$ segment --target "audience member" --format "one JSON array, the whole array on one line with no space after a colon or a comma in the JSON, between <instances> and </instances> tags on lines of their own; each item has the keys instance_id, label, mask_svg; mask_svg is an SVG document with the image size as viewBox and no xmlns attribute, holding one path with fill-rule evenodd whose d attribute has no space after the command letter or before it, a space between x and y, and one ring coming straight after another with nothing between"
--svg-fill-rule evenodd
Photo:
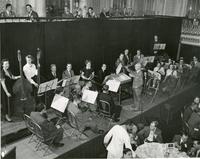
<instances>
[{"instance_id":1,"label":"audience member","mask_svg":"<svg viewBox=\"0 0 200 159\"><path fill-rule=\"evenodd\" d=\"M63 18L73 18L73 14L72 14L67 6L65 6L64 9L64 13L62 15Z\"/></svg>"},{"instance_id":2,"label":"audience member","mask_svg":"<svg viewBox=\"0 0 200 159\"><path fill-rule=\"evenodd\" d=\"M5 17L3 18L10 17L16 17L16 16L12 9L12 4L8 3L7 2L6 7L5 12L4 10L1 14L0 12L0 17Z\"/></svg>"},{"instance_id":3,"label":"audience member","mask_svg":"<svg viewBox=\"0 0 200 159\"><path fill-rule=\"evenodd\" d=\"M34 11L33 10L31 5L29 4L26 5L26 10L27 14L26 17L27 17L32 21L38 21L38 13Z\"/></svg>"},{"instance_id":4,"label":"audience member","mask_svg":"<svg viewBox=\"0 0 200 159\"><path fill-rule=\"evenodd\" d=\"M190 146L191 142L190 144L188 133L187 135L184 131L181 135L175 135L172 142L176 144L175 145L178 149L179 151L183 151L187 153L187 152L190 148Z\"/></svg>"},{"instance_id":5,"label":"audience member","mask_svg":"<svg viewBox=\"0 0 200 159\"><path fill-rule=\"evenodd\" d=\"M156 121L152 121L150 125L151 126L146 126L141 130L138 132L138 136L140 140L140 143L149 142L155 142L162 143L163 140L162 139L161 131L158 127L157 129L158 122Z\"/></svg>"},{"instance_id":6,"label":"audience member","mask_svg":"<svg viewBox=\"0 0 200 159\"><path fill-rule=\"evenodd\" d=\"M31 112L30 117L33 120L41 127L43 133L45 138L53 137L55 136L53 143L55 147L60 147L64 146L64 144L59 142L63 139L63 132L64 132L60 125L54 125L54 123L48 120L48 116L46 112L46 109L44 105L39 105L38 112Z\"/></svg>"},{"instance_id":7,"label":"audience member","mask_svg":"<svg viewBox=\"0 0 200 159\"><path fill-rule=\"evenodd\" d=\"M107 13L105 8L103 8L100 14L100 18L108 18L109 16Z\"/></svg>"},{"instance_id":8,"label":"audience member","mask_svg":"<svg viewBox=\"0 0 200 159\"><path fill-rule=\"evenodd\" d=\"M188 122L189 119L194 111L196 111L198 106L200 102L200 98L199 97L195 97L195 98L192 104L185 109L184 112L183 117L184 115L184 121Z\"/></svg>"},{"instance_id":9,"label":"audience member","mask_svg":"<svg viewBox=\"0 0 200 159\"><path fill-rule=\"evenodd\" d=\"M132 152L133 157L135 157L136 156L134 152L132 149L130 142L130 138L129 133L131 133L132 132L133 124L134 126L133 122L129 121L124 125L116 125L111 128L104 138L104 144L108 152L107 154L107 158L110 159L117 158L121 158L123 155L124 146L126 148L129 148Z\"/></svg>"},{"instance_id":10,"label":"audience member","mask_svg":"<svg viewBox=\"0 0 200 159\"><path fill-rule=\"evenodd\" d=\"M119 106L114 104L114 101L112 97L109 93L109 87L108 85L104 85L103 88L103 92L98 95L97 103L98 101L99 103L99 100L105 101L109 103L110 105L111 116L112 115L114 115L114 121L118 122L119 121L120 113L122 108Z\"/></svg>"},{"instance_id":11,"label":"audience member","mask_svg":"<svg viewBox=\"0 0 200 159\"><path fill-rule=\"evenodd\" d=\"M96 18L96 15L92 7L89 7L88 10L87 14L87 18Z\"/></svg>"},{"instance_id":12,"label":"audience member","mask_svg":"<svg viewBox=\"0 0 200 159\"><path fill-rule=\"evenodd\" d=\"M48 18L52 18L56 16L56 14L55 9L53 5L49 5L47 8L47 16Z\"/></svg>"}]
</instances>

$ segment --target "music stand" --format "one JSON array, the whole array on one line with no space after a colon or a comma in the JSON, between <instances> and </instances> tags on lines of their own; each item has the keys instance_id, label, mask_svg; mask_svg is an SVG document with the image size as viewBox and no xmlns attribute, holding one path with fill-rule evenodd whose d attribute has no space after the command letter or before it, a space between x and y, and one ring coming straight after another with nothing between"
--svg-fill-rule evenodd
<instances>
[{"instance_id":1,"label":"music stand","mask_svg":"<svg viewBox=\"0 0 200 159\"><path fill-rule=\"evenodd\" d=\"M69 86L75 84L77 84L79 82L80 76L79 74L78 76L74 76L70 78L64 79L62 85L62 87Z\"/></svg>"},{"instance_id":2,"label":"music stand","mask_svg":"<svg viewBox=\"0 0 200 159\"><path fill-rule=\"evenodd\" d=\"M38 95L44 93L45 97L45 106L47 103L46 94L48 91L56 89L58 81L57 77L56 79L46 82L43 83L39 85L38 91Z\"/></svg>"}]
</instances>

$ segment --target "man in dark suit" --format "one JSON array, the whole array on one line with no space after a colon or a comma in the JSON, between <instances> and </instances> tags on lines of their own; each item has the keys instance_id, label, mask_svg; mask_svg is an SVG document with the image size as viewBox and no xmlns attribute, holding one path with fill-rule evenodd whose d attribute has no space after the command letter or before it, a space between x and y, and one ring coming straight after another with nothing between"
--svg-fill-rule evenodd
<instances>
[{"instance_id":1,"label":"man in dark suit","mask_svg":"<svg viewBox=\"0 0 200 159\"><path fill-rule=\"evenodd\" d=\"M133 92L134 106L133 104L132 108L129 109L137 111L140 109L141 105L141 96L143 85L143 73L141 69L141 64L139 63L138 62L135 66L135 70L136 70L135 72L129 69L127 68L129 67L126 67L128 72L130 72L129 75L129 76L133 77L133 81L132 88Z\"/></svg>"},{"instance_id":2,"label":"man in dark suit","mask_svg":"<svg viewBox=\"0 0 200 159\"><path fill-rule=\"evenodd\" d=\"M97 97L97 101L98 103L100 99L101 100L108 102L110 105L111 115L114 115L114 121L117 121L115 122L119 121L120 113L122 108L119 106L114 104L114 102L112 96L110 95L108 89L109 91L109 87L108 85L104 85L103 88L103 92L99 94L98 99Z\"/></svg>"},{"instance_id":3,"label":"man in dark suit","mask_svg":"<svg viewBox=\"0 0 200 159\"><path fill-rule=\"evenodd\" d=\"M64 144L59 142L63 139L63 132L64 132L62 128L58 125L54 125L54 123L48 120L48 117L46 113L46 107L45 109L43 105L40 105L38 109L38 112L31 112L30 117L33 120L40 126L44 134L44 137L49 138L47 137L54 136L55 136L53 143L55 147L60 147L64 146Z\"/></svg>"},{"instance_id":4,"label":"man in dark suit","mask_svg":"<svg viewBox=\"0 0 200 159\"><path fill-rule=\"evenodd\" d=\"M129 50L127 49L125 49L124 52L124 61L125 65L127 65L131 63L131 58L129 54Z\"/></svg>"},{"instance_id":5,"label":"man in dark suit","mask_svg":"<svg viewBox=\"0 0 200 159\"><path fill-rule=\"evenodd\" d=\"M194 111L196 111L200 100L199 101L199 97L195 97L194 102L184 110L184 121L188 122L189 119Z\"/></svg>"},{"instance_id":6,"label":"man in dark suit","mask_svg":"<svg viewBox=\"0 0 200 159\"><path fill-rule=\"evenodd\" d=\"M187 152L189 149L191 144L189 141L188 133L187 135L184 131L181 135L175 135L172 142L176 144L174 145L180 150L178 151L182 151Z\"/></svg>"},{"instance_id":7,"label":"man in dark suit","mask_svg":"<svg viewBox=\"0 0 200 159\"><path fill-rule=\"evenodd\" d=\"M62 79L65 79L70 78L74 76L74 71L72 69L72 64L70 63L68 63L66 67L66 69L63 73L62 75Z\"/></svg>"},{"instance_id":8,"label":"man in dark suit","mask_svg":"<svg viewBox=\"0 0 200 159\"><path fill-rule=\"evenodd\" d=\"M32 21L38 21L38 13L34 11L33 10L31 5L29 4L26 5L27 17Z\"/></svg>"},{"instance_id":9,"label":"man in dark suit","mask_svg":"<svg viewBox=\"0 0 200 159\"><path fill-rule=\"evenodd\" d=\"M102 66L98 73L98 81L101 85L102 84L106 76L110 75L109 74L107 70L107 68L106 64L102 64Z\"/></svg>"},{"instance_id":10,"label":"man in dark suit","mask_svg":"<svg viewBox=\"0 0 200 159\"><path fill-rule=\"evenodd\" d=\"M161 130L157 128L158 122L156 121L152 121L150 125L151 126L146 126L141 130L138 132L138 136L140 140L140 143L149 142L155 142L162 143L163 140L162 139Z\"/></svg>"},{"instance_id":11,"label":"man in dark suit","mask_svg":"<svg viewBox=\"0 0 200 159\"><path fill-rule=\"evenodd\" d=\"M57 68L55 64L51 64L50 67L50 74L49 72L47 79L49 80L47 81L53 80L60 77L58 76L57 72Z\"/></svg>"},{"instance_id":12,"label":"man in dark suit","mask_svg":"<svg viewBox=\"0 0 200 159\"><path fill-rule=\"evenodd\" d=\"M200 103L199 106L196 112L193 112L191 116L188 121L189 128L189 132L191 136L191 137L197 139L195 138L200 138Z\"/></svg>"},{"instance_id":13,"label":"man in dark suit","mask_svg":"<svg viewBox=\"0 0 200 159\"><path fill-rule=\"evenodd\" d=\"M9 3L7 3L6 6L6 10L1 13L0 16L1 17L16 17L15 13L12 11L12 5Z\"/></svg>"}]
</instances>

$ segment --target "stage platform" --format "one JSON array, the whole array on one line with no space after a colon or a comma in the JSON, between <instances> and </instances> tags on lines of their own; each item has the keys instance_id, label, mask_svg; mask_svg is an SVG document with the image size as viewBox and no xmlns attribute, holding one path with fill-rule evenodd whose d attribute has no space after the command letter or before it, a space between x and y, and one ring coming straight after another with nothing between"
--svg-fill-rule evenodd
<instances>
[{"instance_id":1,"label":"stage platform","mask_svg":"<svg viewBox=\"0 0 200 159\"><path fill-rule=\"evenodd\" d=\"M123 100L121 104L123 108L120 116L121 120L118 124L122 124L129 119L132 119L136 123L142 122L143 123L147 123L154 119L159 120L161 130L163 130L163 137L165 142L169 142L168 140L172 139L172 134L179 132L181 127L180 122L180 111L184 105L187 105L191 103L194 97L200 94L200 85L191 85L186 87L180 91L174 93L169 97L159 95L156 99L154 103L150 103L151 98L144 96L143 99L143 112L135 112L128 109L133 103L132 99ZM27 137L13 143L5 145L9 148L10 147L17 146L16 152L17 158L24 159L49 158L47 159L60 158L79 158L83 157L86 158L105 157L106 152L103 143L103 139L104 135L99 135L95 134L88 130L86 133L88 137L83 136L84 140L80 140L74 137L67 136L68 132L64 135L63 143L65 143L64 147L56 149L52 149L47 156L43 156L44 151L35 151L35 143L28 143L30 137ZM5 139L8 138L10 134L17 136L20 131L26 131L24 135L27 135L27 131L25 125L23 121L15 123L1 123L4 130L2 130L4 136L1 137ZM116 123L112 123L109 127L107 120L102 120L98 122L100 127L106 131ZM166 105L171 105L170 110ZM168 111L170 111L170 115L169 117Z\"/></svg>"}]
</instances>

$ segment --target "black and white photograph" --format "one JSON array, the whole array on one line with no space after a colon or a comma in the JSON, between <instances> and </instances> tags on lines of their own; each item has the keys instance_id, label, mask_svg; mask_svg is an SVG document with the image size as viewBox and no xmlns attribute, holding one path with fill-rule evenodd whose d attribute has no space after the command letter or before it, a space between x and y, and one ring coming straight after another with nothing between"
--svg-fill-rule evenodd
<instances>
[{"instance_id":1,"label":"black and white photograph","mask_svg":"<svg viewBox=\"0 0 200 159\"><path fill-rule=\"evenodd\" d=\"M200 0L0 0L0 40L1 68L0 72L1 94L0 106L1 120L1 159L59 159L82 158L122 159L147 158L200 158Z\"/></svg>"}]
</instances>

